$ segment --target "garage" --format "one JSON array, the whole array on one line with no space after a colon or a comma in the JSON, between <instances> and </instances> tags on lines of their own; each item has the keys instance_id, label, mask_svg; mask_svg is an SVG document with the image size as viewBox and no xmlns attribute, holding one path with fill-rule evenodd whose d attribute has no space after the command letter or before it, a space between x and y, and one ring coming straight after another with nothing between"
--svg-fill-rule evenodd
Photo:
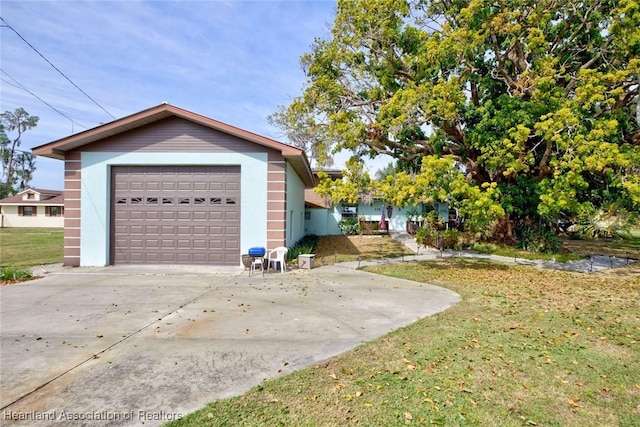
<instances>
[{"instance_id":1,"label":"garage","mask_svg":"<svg viewBox=\"0 0 640 427\"><path fill-rule=\"evenodd\" d=\"M315 186L313 171L304 150L169 104L164 103L98 126L33 148L33 154L64 161L64 266L100 266L118 264L168 264L242 267L241 256L257 245L269 248L292 245L305 235L305 189Z\"/></svg>"},{"instance_id":2,"label":"garage","mask_svg":"<svg viewBox=\"0 0 640 427\"><path fill-rule=\"evenodd\" d=\"M111 171L111 223L110 256L112 264L197 264L238 266L240 257L240 166L181 166L112 166Z\"/></svg>"}]
</instances>

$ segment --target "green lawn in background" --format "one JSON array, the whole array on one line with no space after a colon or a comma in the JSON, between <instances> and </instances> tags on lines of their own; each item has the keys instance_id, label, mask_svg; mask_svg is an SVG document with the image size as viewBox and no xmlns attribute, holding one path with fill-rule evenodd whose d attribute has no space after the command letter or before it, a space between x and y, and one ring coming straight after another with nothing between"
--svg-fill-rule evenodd
<instances>
[{"instance_id":1,"label":"green lawn in background","mask_svg":"<svg viewBox=\"0 0 640 427\"><path fill-rule=\"evenodd\" d=\"M63 261L63 228L0 228L0 267L28 267L46 264L59 263Z\"/></svg>"}]
</instances>

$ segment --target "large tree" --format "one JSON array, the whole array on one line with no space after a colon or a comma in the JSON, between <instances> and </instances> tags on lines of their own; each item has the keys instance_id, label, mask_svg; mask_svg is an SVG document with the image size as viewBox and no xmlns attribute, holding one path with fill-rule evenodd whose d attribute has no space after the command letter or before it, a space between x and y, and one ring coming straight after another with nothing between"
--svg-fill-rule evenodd
<instances>
[{"instance_id":1,"label":"large tree","mask_svg":"<svg viewBox=\"0 0 640 427\"><path fill-rule=\"evenodd\" d=\"M640 8L637 0L494 0L339 0L330 40L318 39L301 61L307 78L303 93L271 118L298 141L313 145L321 157L345 148L360 157L390 154L411 173L392 176L377 190L394 203L446 201L487 224L500 216L510 235L511 226L533 221L551 223L563 216L573 217L611 203L631 211L640 207Z\"/></svg>"},{"instance_id":2,"label":"large tree","mask_svg":"<svg viewBox=\"0 0 640 427\"><path fill-rule=\"evenodd\" d=\"M29 182L32 178L35 170L35 155L20 149L22 135L28 130L36 126L40 117L30 115L22 108L17 108L14 112L6 111L0 115L0 159L2 168L0 178L0 198L4 198L12 195L26 188ZM7 135L7 131L12 134L11 138Z\"/></svg>"}]
</instances>

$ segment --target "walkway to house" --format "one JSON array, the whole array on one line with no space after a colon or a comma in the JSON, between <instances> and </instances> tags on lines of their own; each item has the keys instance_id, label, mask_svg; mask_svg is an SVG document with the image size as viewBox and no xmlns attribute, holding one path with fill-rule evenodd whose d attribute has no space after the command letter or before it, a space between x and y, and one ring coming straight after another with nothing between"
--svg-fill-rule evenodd
<instances>
[{"instance_id":1,"label":"walkway to house","mask_svg":"<svg viewBox=\"0 0 640 427\"><path fill-rule=\"evenodd\" d=\"M410 260L422 260L457 257L465 257L494 260L500 262L513 263L525 265L534 265L543 268L548 268L566 271L581 272L587 273L596 272L628 265L637 260L611 256L597 255L592 255L583 259L563 263L552 261L534 260L530 260L519 258L485 254L481 254L471 251L456 251L452 250L440 251L436 249L422 247L418 245L414 237L406 233L397 233L391 233L392 237L402 243L414 253L414 254L401 258L366 261L349 263L354 267L384 263L400 262Z\"/></svg>"}]
</instances>

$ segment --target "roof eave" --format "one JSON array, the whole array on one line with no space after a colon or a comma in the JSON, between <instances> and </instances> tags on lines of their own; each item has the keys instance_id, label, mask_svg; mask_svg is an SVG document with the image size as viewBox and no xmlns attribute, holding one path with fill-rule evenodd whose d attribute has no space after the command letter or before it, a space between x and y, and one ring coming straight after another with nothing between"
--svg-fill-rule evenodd
<instances>
[{"instance_id":1,"label":"roof eave","mask_svg":"<svg viewBox=\"0 0 640 427\"><path fill-rule=\"evenodd\" d=\"M278 151L290 162L307 187L315 186L315 179L308 160L303 150L207 117L183 109L169 104L164 103L159 105L79 133L32 148L33 154L60 160L65 160L67 152L97 141L173 116L179 117L199 124Z\"/></svg>"}]
</instances>

